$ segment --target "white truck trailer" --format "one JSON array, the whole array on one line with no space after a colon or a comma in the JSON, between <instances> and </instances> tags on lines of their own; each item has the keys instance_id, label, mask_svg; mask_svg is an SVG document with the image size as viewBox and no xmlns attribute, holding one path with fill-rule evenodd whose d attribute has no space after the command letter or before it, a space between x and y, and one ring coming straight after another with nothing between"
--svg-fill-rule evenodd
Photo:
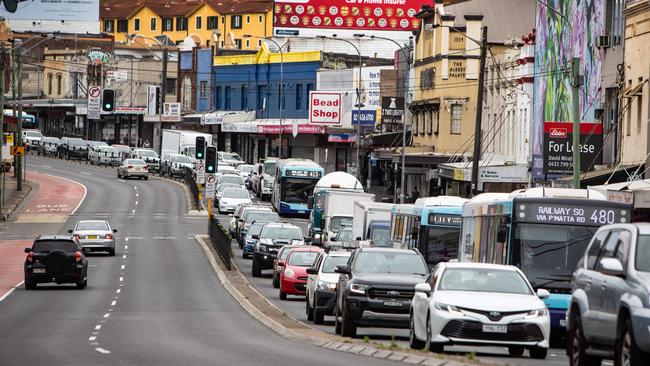
<instances>
[{"instance_id":1,"label":"white truck trailer","mask_svg":"<svg viewBox=\"0 0 650 366\"><path fill-rule=\"evenodd\" d=\"M388 246L390 230L391 215L391 211L393 204L389 203L369 202L358 200L354 202L352 234L353 239L361 245L367 245L384 247Z\"/></svg>"},{"instance_id":2,"label":"white truck trailer","mask_svg":"<svg viewBox=\"0 0 650 366\"><path fill-rule=\"evenodd\" d=\"M195 153L196 137L201 136L205 137L206 146L212 146L212 136L213 135L194 131L182 130L173 130L165 129L163 132L161 152L161 158L168 154L182 154L194 159Z\"/></svg>"}]
</instances>

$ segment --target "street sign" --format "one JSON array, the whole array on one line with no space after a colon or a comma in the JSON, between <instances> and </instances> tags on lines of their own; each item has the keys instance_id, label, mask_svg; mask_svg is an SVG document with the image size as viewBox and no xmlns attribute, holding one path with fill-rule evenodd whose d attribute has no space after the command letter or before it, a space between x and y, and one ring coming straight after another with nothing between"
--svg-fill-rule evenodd
<instances>
[{"instance_id":1,"label":"street sign","mask_svg":"<svg viewBox=\"0 0 650 366\"><path fill-rule=\"evenodd\" d=\"M16 156L14 155L23 156L25 155L25 147L23 146L11 146L10 149L10 155Z\"/></svg>"},{"instance_id":2,"label":"street sign","mask_svg":"<svg viewBox=\"0 0 650 366\"><path fill-rule=\"evenodd\" d=\"M205 190L206 198L214 198L215 194L216 176L213 174L207 174L206 177Z\"/></svg>"},{"instance_id":3,"label":"street sign","mask_svg":"<svg viewBox=\"0 0 650 366\"><path fill-rule=\"evenodd\" d=\"M197 184L204 184L205 182L205 166L204 161L200 160L196 162L196 168L197 176L196 178Z\"/></svg>"},{"instance_id":4,"label":"street sign","mask_svg":"<svg viewBox=\"0 0 650 366\"><path fill-rule=\"evenodd\" d=\"M102 91L100 86L89 86L88 90L87 113L87 119L100 119L101 112L101 97Z\"/></svg>"}]
</instances>

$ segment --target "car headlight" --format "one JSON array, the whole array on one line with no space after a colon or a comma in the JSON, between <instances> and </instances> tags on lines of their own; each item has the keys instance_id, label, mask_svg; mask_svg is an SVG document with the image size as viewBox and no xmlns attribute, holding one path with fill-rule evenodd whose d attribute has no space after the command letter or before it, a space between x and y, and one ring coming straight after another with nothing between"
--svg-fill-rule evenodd
<instances>
[{"instance_id":1,"label":"car headlight","mask_svg":"<svg viewBox=\"0 0 650 366\"><path fill-rule=\"evenodd\" d=\"M435 308L442 311L446 311L452 313L460 315L464 315L462 311L457 307L455 306L442 303L435 303Z\"/></svg>"},{"instance_id":2,"label":"car headlight","mask_svg":"<svg viewBox=\"0 0 650 366\"><path fill-rule=\"evenodd\" d=\"M546 307L538 309L530 310L525 317L525 319L529 319L539 317L548 315L548 310Z\"/></svg>"},{"instance_id":3,"label":"car headlight","mask_svg":"<svg viewBox=\"0 0 650 366\"><path fill-rule=\"evenodd\" d=\"M353 283L350 288L350 291L354 293L361 294L365 294L366 290L369 286L370 285L363 284Z\"/></svg>"},{"instance_id":4,"label":"car headlight","mask_svg":"<svg viewBox=\"0 0 650 366\"><path fill-rule=\"evenodd\" d=\"M336 283L328 282L320 280L319 280L317 284L317 289L321 291L335 292L336 290Z\"/></svg>"},{"instance_id":5,"label":"car headlight","mask_svg":"<svg viewBox=\"0 0 650 366\"><path fill-rule=\"evenodd\" d=\"M266 252L267 250L267 246L263 244L259 244L258 246L258 250L261 251Z\"/></svg>"},{"instance_id":6,"label":"car headlight","mask_svg":"<svg viewBox=\"0 0 650 366\"><path fill-rule=\"evenodd\" d=\"M286 277L293 278L295 277L295 272L291 269L285 269L284 274Z\"/></svg>"}]
</instances>

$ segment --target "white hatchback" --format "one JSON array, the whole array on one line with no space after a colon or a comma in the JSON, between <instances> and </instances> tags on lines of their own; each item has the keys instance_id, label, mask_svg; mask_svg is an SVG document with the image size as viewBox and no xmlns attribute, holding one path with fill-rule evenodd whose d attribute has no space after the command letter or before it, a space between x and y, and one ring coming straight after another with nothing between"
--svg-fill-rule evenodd
<instances>
[{"instance_id":1,"label":"white hatchback","mask_svg":"<svg viewBox=\"0 0 650 366\"><path fill-rule=\"evenodd\" d=\"M239 205L248 205L252 204L250 196L247 190L242 188L226 188L223 193L219 201L218 207L219 213L233 213L237 209Z\"/></svg>"},{"instance_id":2,"label":"white hatchback","mask_svg":"<svg viewBox=\"0 0 650 366\"><path fill-rule=\"evenodd\" d=\"M541 289L535 293L520 269L512 266L478 263L440 263L432 270L425 283L417 284L411 307L410 332L410 347L417 349L427 348L434 352L443 352L445 345L487 345L508 347L510 356L521 356L527 348L531 357L537 359L546 358L549 345L550 327L549 312L541 299L549 296L548 291Z\"/></svg>"}]
</instances>

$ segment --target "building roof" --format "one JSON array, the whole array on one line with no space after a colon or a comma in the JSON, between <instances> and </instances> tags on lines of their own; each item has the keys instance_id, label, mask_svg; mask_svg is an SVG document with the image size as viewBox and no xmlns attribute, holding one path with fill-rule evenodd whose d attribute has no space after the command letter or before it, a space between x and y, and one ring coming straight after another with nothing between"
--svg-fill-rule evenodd
<instances>
[{"instance_id":1,"label":"building roof","mask_svg":"<svg viewBox=\"0 0 650 366\"><path fill-rule=\"evenodd\" d=\"M273 5L273 1L265 0L206 0L207 3L220 14L224 14L265 13L271 11Z\"/></svg>"},{"instance_id":2,"label":"building roof","mask_svg":"<svg viewBox=\"0 0 650 366\"><path fill-rule=\"evenodd\" d=\"M129 18L139 11L144 5L144 1L130 1L108 0L103 2L100 6L100 19L114 19L118 18L123 19Z\"/></svg>"}]
</instances>

